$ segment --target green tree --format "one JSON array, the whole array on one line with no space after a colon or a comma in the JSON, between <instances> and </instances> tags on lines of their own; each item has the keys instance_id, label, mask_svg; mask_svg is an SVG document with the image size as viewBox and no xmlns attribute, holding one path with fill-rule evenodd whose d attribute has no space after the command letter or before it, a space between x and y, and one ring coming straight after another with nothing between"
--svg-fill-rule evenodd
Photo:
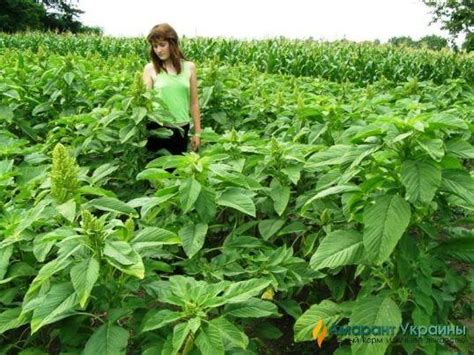
<instances>
[{"instance_id":1,"label":"green tree","mask_svg":"<svg viewBox=\"0 0 474 355\"><path fill-rule=\"evenodd\" d=\"M474 31L474 0L422 0L424 4L432 8L433 19L430 24L436 22L442 22L442 28L448 31L451 36L451 41L455 49L458 49L453 40L461 34L465 34L467 39Z\"/></svg>"},{"instance_id":2,"label":"green tree","mask_svg":"<svg viewBox=\"0 0 474 355\"><path fill-rule=\"evenodd\" d=\"M47 15L44 24L47 29L61 31L59 32L69 31L73 33L77 33L82 31L83 26L80 21L77 20L78 16L85 12L76 7L77 1L53 0L42 0L41 2L47 11Z\"/></svg>"},{"instance_id":3,"label":"green tree","mask_svg":"<svg viewBox=\"0 0 474 355\"><path fill-rule=\"evenodd\" d=\"M73 33L86 32L97 34L102 34L102 30L97 27L91 27L85 26L78 20L78 16L84 12L76 6L77 1L63 0L0 0L0 31L10 33L21 31L36 30L48 30L62 32L68 31Z\"/></svg>"},{"instance_id":4,"label":"green tree","mask_svg":"<svg viewBox=\"0 0 474 355\"><path fill-rule=\"evenodd\" d=\"M40 4L38 4L30 0L0 0L0 31L10 33L21 31L43 29L43 22L46 15L45 8Z\"/></svg>"},{"instance_id":5,"label":"green tree","mask_svg":"<svg viewBox=\"0 0 474 355\"><path fill-rule=\"evenodd\" d=\"M388 41L388 43L393 45L398 46L404 45L409 47L416 48L417 46L417 42L412 39L411 37L407 36L400 36L396 37L391 37Z\"/></svg>"},{"instance_id":6,"label":"green tree","mask_svg":"<svg viewBox=\"0 0 474 355\"><path fill-rule=\"evenodd\" d=\"M443 48L447 48L448 46L448 40L440 36L434 35L429 35L422 37L418 42L419 46L422 47L426 47L433 50L439 50Z\"/></svg>"}]
</instances>

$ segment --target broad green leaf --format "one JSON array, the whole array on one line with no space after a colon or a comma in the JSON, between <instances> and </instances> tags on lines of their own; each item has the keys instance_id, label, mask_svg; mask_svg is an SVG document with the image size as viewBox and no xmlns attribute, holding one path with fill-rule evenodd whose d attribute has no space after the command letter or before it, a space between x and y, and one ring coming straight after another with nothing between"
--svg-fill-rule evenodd
<instances>
[{"instance_id":1,"label":"broad green leaf","mask_svg":"<svg viewBox=\"0 0 474 355\"><path fill-rule=\"evenodd\" d=\"M217 204L224 206L230 207L255 218L256 214L256 209L253 201L251 197L247 193L246 195L246 190L239 188L229 188L224 191L218 199Z\"/></svg>"},{"instance_id":2,"label":"broad green leaf","mask_svg":"<svg viewBox=\"0 0 474 355\"><path fill-rule=\"evenodd\" d=\"M269 195L273 201L273 205L276 213L281 216L285 210L288 204L290 197L290 188L281 184L277 179L273 179L270 186Z\"/></svg>"},{"instance_id":3,"label":"broad green leaf","mask_svg":"<svg viewBox=\"0 0 474 355\"><path fill-rule=\"evenodd\" d=\"M379 265L388 259L395 248L399 240L406 229L410 221L411 213L408 203L398 195L386 195L376 199L374 204L366 206L363 213L364 229L364 233L363 240L365 249L368 255L367 259L371 260L375 264Z\"/></svg>"},{"instance_id":4,"label":"broad green leaf","mask_svg":"<svg viewBox=\"0 0 474 355\"><path fill-rule=\"evenodd\" d=\"M202 327L197 338L196 337L195 343L202 355L224 355L224 346L222 340L221 333L219 329L209 323L208 327Z\"/></svg>"},{"instance_id":5,"label":"broad green leaf","mask_svg":"<svg viewBox=\"0 0 474 355\"><path fill-rule=\"evenodd\" d=\"M114 192L98 187L90 186L82 186L77 190L82 193L80 194L86 195L90 195L106 197L116 198L116 196Z\"/></svg>"},{"instance_id":6,"label":"broad green leaf","mask_svg":"<svg viewBox=\"0 0 474 355\"><path fill-rule=\"evenodd\" d=\"M124 273L134 276L143 280L144 276L144 265L141 257L128 243L121 241L107 241L104 249L103 254L107 256L107 261L113 266Z\"/></svg>"},{"instance_id":7,"label":"broad green leaf","mask_svg":"<svg viewBox=\"0 0 474 355\"><path fill-rule=\"evenodd\" d=\"M451 140L446 143L446 150L450 153L457 157L465 159L474 159L474 147L467 141L461 138L456 138Z\"/></svg>"},{"instance_id":8,"label":"broad green leaf","mask_svg":"<svg viewBox=\"0 0 474 355\"><path fill-rule=\"evenodd\" d=\"M71 236L76 235L73 229L69 227L61 227L41 235L37 235L33 241L33 252L36 258L40 262L44 262L49 252L59 239L64 239Z\"/></svg>"},{"instance_id":9,"label":"broad green leaf","mask_svg":"<svg viewBox=\"0 0 474 355\"><path fill-rule=\"evenodd\" d=\"M435 113L426 120L428 123L430 129L446 129L444 128L453 129L468 129L467 123L462 119L457 117L452 114L446 113Z\"/></svg>"},{"instance_id":10,"label":"broad green leaf","mask_svg":"<svg viewBox=\"0 0 474 355\"><path fill-rule=\"evenodd\" d=\"M184 214L190 211L194 205L200 193L201 189L201 184L196 180L192 176L184 181L181 185L179 189L181 208Z\"/></svg>"},{"instance_id":11,"label":"broad green leaf","mask_svg":"<svg viewBox=\"0 0 474 355\"><path fill-rule=\"evenodd\" d=\"M251 279L247 280L233 283L226 289L222 296L226 299L227 304L243 302L248 300L250 298L257 295L270 284L270 280L260 279Z\"/></svg>"},{"instance_id":12,"label":"broad green leaf","mask_svg":"<svg viewBox=\"0 0 474 355\"><path fill-rule=\"evenodd\" d=\"M78 296L80 305L83 309L95 284L99 276L99 269L100 267L98 261L92 256L87 259L85 259L71 268L70 276L75 290Z\"/></svg>"},{"instance_id":13,"label":"broad green leaf","mask_svg":"<svg viewBox=\"0 0 474 355\"><path fill-rule=\"evenodd\" d=\"M365 354L369 355L376 354L384 354L389 344L389 341L394 338L398 331L402 321L401 313L399 308L395 302L389 297L377 296L366 296L357 301L352 312L350 319L349 326L364 325L389 327L393 327L393 335L370 335L371 338L379 339L381 342L367 343L352 343L352 354Z\"/></svg>"},{"instance_id":14,"label":"broad green leaf","mask_svg":"<svg viewBox=\"0 0 474 355\"><path fill-rule=\"evenodd\" d=\"M436 247L430 250L430 254L436 254L441 255L466 263L474 264L474 238L471 236L467 237L456 237L450 238L446 241L441 243Z\"/></svg>"},{"instance_id":15,"label":"broad green leaf","mask_svg":"<svg viewBox=\"0 0 474 355\"><path fill-rule=\"evenodd\" d=\"M56 208L59 213L70 222L73 222L76 214L76 205L75 201L72 199L62 204L57 206Z\"/></svg>"},{"instance_id":16,"label":"broad green leaf","mask_svg":"<svg viewBox=\"0 0 474 355\"><path fill-rule=\"evenodd\" d=\"M9 264L10 258L12 255L13 251L13 247L14 246L10 245L0 249L0 280L1 280L5 277Z\"/></svg>"},{"instance_id":17,"label":"broad green leaf","mask_svg":"<svg viewBox=\"0 0 474 355\"><path fill-rule=\"evenodd\" d=\"M202 221L208 223L212 221L215 216L216 210L216 192L212 189L203 185L201 191L195 203L195 207Z\"/></svg>"},{"instance_id":18,"label":"broad green leaf","mask_svg":"<svg viewBox=\"0 0 474 355\"><path fill-rule=\"evenodd\" d=\"M346 155L352 151L355 147L351 145L347 145L337 144L338 145L333 145L323 151L317 152L308 158L307 162L305 165L305 169L309 171L316 171L323 167L333 165L338 165L342 164L347 161Z\"/></svg>"},{"instance_id":19,"label":"broad green leaf","mask_svg":"<svg viewBox=\"0 0 474 355\"><path fill-rule=\"evenodd\" d=\"M442 190L450 192L464 200L465 200L468 206L474 206L474 179L470 175L470 174L462 170L442 170Z\"/></svg>"},{"instance_id":20,"label":"broad green leaf","mask_svg":"<svg viewBox=\"0 0 474 355\"><path fill-rule=\"evenodd\" d=\"M426 204L432 200L437 190L441 183L441 170L433 163L425 161L417 161L410 160L403 162L401 168L401 181L407 191L406 195L408 200L413 203L420 202Z\"/></svg>"},{"instance_id":21,"label":"broad green leaf","mask_svg":"<svg viewBox=\"0 0 474 355\"><path fill-rule=\"evenodd\" d=\"M310 266L315 270L319 270L326 267L333 269L341 266L359 263L363 256L364 251L362 235L356 231L350 230L340 230L332 232L325 237L318 248L316 252L312 257L310 261Z\"/></svg>"},{"instance_id":22,"label":"broad green leaf","mask_svg":"<svg viewBox=\"0 0 474 355\"><path fill-rule=\"evenodd\" d=\"M184 343L185 343L186 339L191 331L191 321L193 320L189 320L185 323L180 323L176 325L173 329L173 354L178 354Z\"/></svg>"},{"instance_id":23,"label":"broad green leaf","mask_svg":"<svg viewBox=\"0 0 474 355\"><path fill-rule=\"evenodd\" d=\"M144 332L161 328L167 325L175 322L184 317L185 316L181 313L176 312L166 309L157 310L152 308L145 316L142 323L141 327L141 331Z\"/></svg>"},{"instance_id":24,"label":"broad green leaf","mask_svg":"<svg viewBox=\"0 0 474 355\"><path fill-rule=\"evenodd\" d=\"M157 227L146 227L137 233L136 237L131 241L134 249L139 252L142 250L149 248L154 248L163 245L167 245L180 244L181 242L180 238L174 233L170 231Z\"/></svg>"},{"instance_id":25,"label":"broad green leaf","mask_svg":"<svg viewBox=\"0 0 474 355\"><path fill-rule=\"evenodd\" d=\"M5 284L19 277L33 276L36 275L37 271L36 269L32 267L28 264L22 261L11 264L10 264L8 272L6 276L7 277L2 280L0 280L0 285Z\"/></svg>"},{"instance_id":26,"label":"broad green leaf","mask_svg":"<svg viewBox=\"0 0 474 355\"><path fill-rule=\"evenodd\" d=\"M101 180L108 176L114 172L120 167L116 165L112 165L111 163L107 163L100 166L96 169L95 170L91 178L92 185L93 184L97 184Z\"/></svg>"},{"instance_id":27,"label":"broad green leaf","mask_svg":"<svg viewBox=\"0 0 474 355\"><path fill-rule=\"evenodd\" d=\"M67 267L73 261L66 257L55 259L42 266L37 275L32 281L26 294L24 302L29 299L29 297L33 294L47 281L48 281L51 276ZM71 255L75 250L80 249L77 247L70 252Z\"/></svg>"},{"instance_id":28,"label":"broad green leaf","mask_svg":"<svg viewBox=\"0 0 474 355\"><path fill-rule=\"evenodd\" d=\"M315 196L311 197L308 201L306 201L303 207L304 209L308 206L314 201L331 195L344 193L346 192L350 192L359 191L360 189L359 187L352 185L339 185L337 186L333 186L323 190L323 191L318 192Z\"/></svg>"},{"instance_id":29,"label":"broad green leaf","mask_svg":"<svg viewBox=\"0 0 474 355\"><path fill-rule=\"evenodd\" d=\"M445 154L444 143L441 139L435 138L437 139L426 139L422 140L422 139L417 140L417 141L421 148L427 152L433 160L440 162L441 160Z\"/></svg>"},{"instance_id":30,"label":"broad green leaf","mask_svg":"<svg viewBox=\"0 0 474 355\"><path fill-rule=\"evenodd\" d=\"M322 320L324 325L328 328L340 319L342 311L337 304L329 300L324 300L320 303L312 306L297 319L294 325L294 340L297 342L313 340L313 330L316 326L319 320Z\"/></svg>"},{"instance_id":31,"label":"broad green leaf","mask_svg":"<svg viewBox=\"0 0 474 355\"><path fill-rule=\"evenodd\" d=\"M183 248L187 256L191 258L203 247L208 228L207 224L202 223L194 224L192 223L185 226L179 230L179 234Z\"/></svg>"},{"instance_id":32,"label":"broad green leaf","mask_svg":"<svg viewBox=\"0 0 474 355\"><path fill-rule=\"evenodd\" d=\"M267 317L278 314L278 310L276 305L268 301L264 301L256 298L251 298L244 302L233 304L229 304L225 306L224 314L227 316L231 316L239 318L256 318Z\"/></svg>"},{"instance_id":33,"label":"broad green leaf","mask_svg":"<svg viewBox=\"0 0 474 355\"><path fill-rule=\"evenodd\" d=\"M92 335L86 343L83 354L86 355L118 355L125 354L129 336L129 332L123 328L108 322L98 328Z\"/></svg>"},{"instance_id":34,"label":"broad green leaf","mask_svg":"<svg viewBox=\"0 0 474 355\"><path fill-rule=\"evenodd\" d=\"M31 322L32 335L45 325L52 323L69 316L73 314L74 308L77 303L77 297L70 283L61 283L63 284L53 285L49 292L42 298L42 300L34 310Z\"/></svg>"},{"instance_id":35,"label":"broad green leaf","mask_svg":"<svg viewBox=\"0 0 474 355\"><path fill-rule=\"evenodd\" d=\"M113 241L107 240L104 247L103 254L115 260L123 265L131 265L137 262L136 255L132 253L133 251L132 247L127 243L123 241Z\"/></svg>"},{"instance_id":36,"label":"broad green leaf","mask_svg":"<svg viewBox=\"0 0 474 355\"><path fill-rule=\"evenodd\" d=\"M138 213L131 207L127 204L115 198L107 197L99 198L90 201L85 205L93 207L100 210L106 211L123 214L129 214L135 217L138 217Z\"/></svg>"},{"instance_id":37,"label":"broad green leaf","mask_svg":"<svg viewBox=\"0 0 474 355\"><path fill-rule=\"evenodd\" d=\"M221 336L229 341L234 345L239 347L243 349L247 348L249 340L246 334L241 330L233 323L223 317L215 318L208 323L217 329L218 329L221 334Z\"/></svg>"},{"instance_id":38,"label":"broad green leaf","mask_svg":"<svg viewBox=\"0 0 474 355\"><path fill-rule=\"evenodd\" d=\"M283 220L268 219L260 222L259 221L258 227L259 231L262 236L263 240L267 240L280 230L285 223L285 221Z\"/></svg>"},{"instance_id":39,"label":"broad green leaf","mask_svg":"<svg viewBox=\"0 0 474 355\"><path fill-rule=\"evenodd\" d=\"M288 166L281 169L281 172L285 174L294 185L296 185L300 179L301 176L302 164L301 164L297 166Z\"/></svg>"},{"instance_id":40,"label":"broad green leaf","mask_svg":"<svg viewBox=\"0 0 474 355\"><path fill-rule=\"evenodd\" d=\"M152 168L144 170L136 176L137 181L138 180L152 180L150 181L165 179L174 177L172 176L174 175L170 173L164 169L155 168Z\"/></svg>"},{"instance_id":41,"label":"broad green leaf","mask_svg":"<svg viewBox=\"0 0 474 355\"><path fill-rule=\"evenodd\" d=\"M133 122L131 123L126 126L120 129L119 133L120 143L122 143L122 144L126 142L136 134L137 129Z\"/></svg>"},{"instance_id":42,"label":"broad green leaf","mask_svg":"<svg viewBox=\"0 0 474 355\"><path fill-rule=\"evenodd\" d=\"M14 308L8 309L0 313L0 335L7 331L21 326L28 322L28 318L24 316L21 316L21 311L22 311L21 307Z\"/></svg>"}]
</instances>

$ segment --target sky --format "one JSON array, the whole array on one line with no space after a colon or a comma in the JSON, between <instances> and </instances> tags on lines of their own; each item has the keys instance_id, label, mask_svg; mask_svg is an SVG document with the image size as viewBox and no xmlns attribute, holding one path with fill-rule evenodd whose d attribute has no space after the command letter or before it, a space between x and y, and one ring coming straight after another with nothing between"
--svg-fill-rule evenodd
<instances>
[{"instance_id":1,"label":"sky","mask_svg":"<svg viewBox=\"0 0 474 355\"><path fill-rule=\"evenodd\" d=\"M179 0L175 1L139 0L130 1L124 0L78 0L78 7L86 12L79 19L86 25L102 27L106 35L132 37L144 37L154 25L165 22L169 23L177 32L179 37L193 37L197 36L239 38L244 39L259 39L283 36L290 38L310 38L325 40L346 39L356 41L379 39L382 43L394 36L409 36L416 40L426 35L435 34L448 38L448 33L440 29L440 24L429 25L432 18L429 8L420 0L237 0Z\"/></svg>"}]
</instances>

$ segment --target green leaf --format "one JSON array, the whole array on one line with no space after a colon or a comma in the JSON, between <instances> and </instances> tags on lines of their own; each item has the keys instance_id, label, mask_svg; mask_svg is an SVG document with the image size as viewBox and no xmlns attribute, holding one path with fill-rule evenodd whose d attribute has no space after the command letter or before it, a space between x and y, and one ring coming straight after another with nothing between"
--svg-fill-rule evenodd
<instances>
[{"instance_id":1,"label":"green leaf","mask_svg":"<svg viewBox=\"0 0 474 355\"><path fill-rule=\"evenodd\" d=\"M270 188L269 195L273 201L273 205L276 213L281 216L285 210L288 204L290 196L290 188L281 184L277 179L273 179Z\"/></svg>"},{"instance_id":2,"label":"green leaf","mask_svg":"<svg viewBox=\"0 0 474 355\"><path fill-rule=\"evenodd\" d=\"M246 192L246 190L239 188L229 188L224 191L218 199L217 204L224 206L230 207L255 218L256 214L256 209L254 203L252 199Z\"/></svg>"},{"instance_id":3,"label":"green leaf","mask_svg":"<svg viewBox=\"0 0 474 355\"><path fill-rule=\"evenodd\" d=\"M98 262L95 258L91 256L90 258L86 259L72 267L70 272L71 280L73 284L75 290L79 298L80 307L84 308L88 298L99 276L99 270L100 266Z\"/></svg>"},{"instance_id":4,"label":"green leaf","mask_svg":"<svg viewBox=\"0 0 474 355\"><path fill-rule=\"evenodd\" d=\"M7 331L21 326L28 323L28 319L20 314L22 310L20 306L16 308L9 309L0 313L0 335Z\"/></svg>"},{"instance_id":5,"label":"green leaf","mask_svg":"<svg viewBox=\"0 0 474 355\"><path fill-rule=\"evenodd\" d=\"M172 178L173 176L174 175L168 172L164 169L156 168L151 168L143 171L136 176L137 181L138 180L152 180L150 181L165 179Z\"/></svg>"},{"instance_id":6,"label":"green leaf","mask_svg":"<svg viewBox=\"0 0 474 355\"><path fill-rule=\"evenodd\" d=\"M375 264L379 265L388 259L393 251L402 235L408 226L411 215L410 208L407 202L398 195L382 196L376 199L374 204L365 207L363 216L364 226L364 233L363 240L365 249L368 255L368 259L372 259Z\"/></svg>"},{"instance_id":7,"label":"green leaf","mask_svg":"<svg viewBox=\"0 0 474 355\"><path fill-rule=\"evenodd\" d=\"M235 325L224 317L218 317L220 318L215 318L210 321L209 324L216 328L220 333L223 338L227 339L230 343L243 349L247 348L249 340L246 334L242 331Z\"/></svg>"},{"instance_id":8,"label":"green leaf","mask_svg":"<svg viewBox=\"0 0 474 355\"><path fill-rule=\"evenodd\" d=\"M70 200L62 204L57 206L56 209L60 214L70 222L73 222L76 214L76 204L74 200L70 198Z\"/></svg>"},{"instance_id":9,"label":"green leaf","mask_svg":"<svg viewBox=\"0 0 474 355\"><path fill-rule=\"evenodd\" d=\"M134 249L139 252L142 250L149 248L154 248L163 245L169 245L180 244L181 242L180 238L174 233L170 231L157 227L146 227L137 233L136 237L131 241L131 243Z\"/></svg>"},{"instance_id":10,"label":"green leaf","mask_svg":"<svg viewBox=\"0 0 474 355\"><path fill-rule=\"evenodd\" d=\"M69 282L60 284L53 285L48 293L42 297L41 301L34 310L31 322L31 330L32 334L38 331L43 326L67 317L73 314L74 307L77 303L77 296L73 291L72 285Z\"/></svg>"},{"instance_id":11,"label":"green leaf","mask_svg":"<svg viewBox=\"0 0 474 355\"><path fill-rule=\"evenodd\" d=\"M443 255L456 260L467 263L474 263L474 237L470 236L471 237L463 237L451 238L446 241L441 243L436 247L430 250L430 254Z\"/></svg>"},{"instance_id":12,"label":"green leaf","mask_svg":"<svg viewBox=\"0 0 474 355\"><path fill-rule=\"evenodd\" d=\"M6 274L9 264L10 258L12 255L13 251L13 247L14 246L10 245L0 249L0 281L1 279L2 281Z\"/></svg>"},{"instance_id":13,"label":"green leaf","mask_svg":"<svg viewBox=\"0 0 474 355\"><path fill-rule=\"evenodd\" d=\"M429 129L439 129L445 128L456 129L467 130L469 127L466 122L462 119L457 117L452 114L444 113L435 113L425 121L429 124Z\"/></svg>"},{"instance_id":14,"label":"green leaf","mask_svg":"<svg viewBox=\"0 0 474 355\"><path fill-rule=\"evenodd\" d=\"M447 152L448 152L460 158L467 159L474 159L474 148L468 141L464 140L461 138L456 138L451 140L446 143Z\"/></svg>"},{"instance_id":15,"label":"green leaf","mask_svg":"<svg viewBox=\"0 0 474 355\"><path fill-rule=\"evenodd\" d=\"M363 256L364 251L362 235L356 231L348 230L341 230L337 231L334 231L327 235L321 243L315 254L312 257L310 261L310 266L315 270L319 270L326 267L333 269L341 266L355 264L359 263Z\"/></svg>"},{"instance_id":16,"label":"green leaf","mask_svg":"<svg viewBox=\"0 0 474 355\"><path fill-rule=\"evenodd\" d=\"M313 330L316 326L319 320L322 320L324 325L328 328L340 319L342 311L336 303L328 300L324 300L319 304L313 305L297 319L294 325L294 341L299 342L313 340Z\"/></svg>"},{"instance_id":17,"label":"green leaf","mask_svg":"<svg viewBox=\"0 0 474 355\"><path fill-rule=\"evenodd\" d=\"M90 206L100 210L118 213L121 214L129 214L135 217L138 217L138 213L131 207L125 203L115 198L107 197L97 198L86 203L86 208Z\"/></svg>"},{"instance_id":18,"label":"green leaf","mask_svg":"<svg viewBox=\"0 0 474 355\"><path fill-rule=\"evenodd\" d=\"M0 280L0 285L5 284L19 277L33 276L36 275L37 271L36 269L32 267L28 264L22 261L11 264L10 264L7 276L2 280Z\"/></svg>"},{"instance_id":19,"label":"green leaf","mask_svg":"<svg viewBox=\"0 0 474 355\"><path fill-rule=\"evenodd\" d=\"M401 181L407 191L406 195L408 200L413 203L420 202L426 204L430 203L441 183L441 169L432 163L425 161L417 161L409 160L404 162L401 167Z\"/></svg>"},{"instance_id":20,"label":"green leaf","mask_svg":"<svg viewBox=\"0 0 474 355\"><path fill-rule=\"evenodd\" d=\"M267 240L280 230L285 223L285 220L266 219L268 220L263 220L258 224L258 228L261 235L264 240Z\"/></svg>"},{"instance_id":21,"label":"green leaf","mask_svg":"<svg viewBox=\"0 0 474 355\"><path fill-rule=\"evenodd\" d=\"M212 189L203 185L201 191L195 203L195 207L202 221L207 223L211 222L215 215L216 211L216 192Z\"/></svg>"},{"instance_id":22,"label":"green leaf","mask_svg":"<svg viewBox=\"0 0 474 355\"><path fill-rule=\"evenodd\" d=\"M96 169L95 170L91 178L91 183L95 185L96 184L101 180L108 176L114 172L120 167L116 165L112 165L111 163L107 163L100 166Z\"/></svg>"},{"instance_id":23,"label":"green leaf","mask_svg":"<svg viewBox=\"0 0 474 355\"><path fill-rule=\"evenodd\" d=\"M427 152L433 160L438 161L439 163L445 154L444 146L444 142L440 139L436 138L437 139L427 139L423 140L421 139L417 140L417 141L421 148Z\"/></svg>"},{"instance_id":24,"label":"green leaf","mask_svg":"<svg viewBox=\"0 0 474 355\"><path fill-rule=\"evenodd\" d=\"M107 240L103 252L103 254L115 260L123 265L132 265L137 262L136 256L132 253L133 251L132 247L127 243L123 241L115 241Z\"/></svg>"},{"instance_id":25,"label":"green leaf","mask_svg":"<svg viewBox=\"0 0 474 355\"><path fill-rule=\"evenodd\" d=\"M179 230L179 235L185 252L188 257L191 258L203 247L208 228L207 224L202 223L194 224L192 223L185 226Z\"/></svg>"},{"instance_id":26,"label":"green leaf","mask_svg":"<svg viewBox=\"0 0 474 355\"><path fill-rule=\"evenodd\" d=\"M183 314L166 309L161 310L151 309L145 316L142 323L141 327L141 331L144 332L161 328L167 325L177 321L184 317Z\"/></svg>"},{"instance_id":27,"label":"green leaf","mask_svg":"<svg viewBox=\"0 0 474 355\"><path fill-rule=\"evenodd\" d=\"M294 185L297 185L301 175L302 165L299 165L295 166L291 166L285 167L281 169L281 172L285 174Z\"/></svg>"},{"instance_id":28,"label":"green leaf","mask_svg":"<svg viewBox=\"0 0 474 355\"><path fill-rule=\"evenodd\" d=\"M108 263L124 273L134 276L143 280L144 276L144 265L141 257L128 243L121 241L111 241L107 240L103 253L107 258Z\"/></svg>"},{"instance_id":29,"label":"green leaf","mask_svg":"<svg viewBox=\"0 0 474 355\"><path fill-rule=\"evenodd\" d=\"M195 342L196 345L201 352L202 355L224 355L224 347L221 336L221 333L219 329L209 323L210 326L201 328L200 332Z\"/></svg>"},{"instance_id":30,"label":"green leaf","mask_svg":"<svg viewBox=\"0 0 474 355\"><path fill-rule=\"evenodd\" d=\"M474 206L474 179L470 175L470 174L462 170L442 170L442 190L450 192L467 202L468 206Z\"/></svg>"},{"instance_id":31,"label":"green leaf","mask_svg":"<svg viewBox=\"0 0 474 355\"><path fill-rule=\"evenodd\" d=\"M270 280L260 279L251 279L247 280L233 283L226 289L222 296L227 300L227 304L243 302L248 300L250 298L257 295L270 284Z\"/></svg>"},{"instance_id":32,"label":"green leaf","mask_svg":"<svg viewBox=\"0 0 474 355\"><path fill-rule=\"evenodd\" d=\"M312 202L318 199L322 198L336 194L342 194L340 193L359 191L360 189L359 187L352 185L340 185L336 186L333 186L325 189L319 192L314 196L309 199L309 200L304 203L303 209L307 208Z\"/></svg>"},{"instance_id":33,"label":"green leaf","mask_svg":"<svg viewBox=\"0 0 474 355\"><path fill-rule=\"evenodd\" d=\"M352 354L365 354L369 355L376 354L384 354L388 346L390 341L397 333L402 321L401 313L399 308L396 303L392 301L390 297L374 296L364 296L356 302L351 315L349 326L364 325L390 327L394 327L393 336L387 335L375 336L377 335L370 335L371 338L379 339L380 342L368 343L352 343Z\"/></svg>"},{"instance_id":34,"label":"green leaf","mask_svg":"<svg viewBox=\"0 0 474 355\"><path fill-rule=\"evenodd\" d=\"M229 304L225 306L225 310L224 314L230 316L241 318L256 318L267 317L278 314L278 310L276 305L268 301L264 301L256 298L251 298L245 302L234 304Z\"/></svg>"},{"instance_id":35,"label":"green leaf","mask_svg":"<svg viewBox=\"0 0 474 355\"><path fill-rule=\"evenodd\" d=\"M200 193L201 189L201 184L196 180L192 176L184 181L181 185L179 189L180 197L181 208L183 211L183 213L187 213L194 205Z\"/></svg>"},{"instance_id":36,"label":"green leaf","mask_svg":"<svg viewBox=\"0 0 474 355\"><path fill-rule=\"evenodd\" d=\"M107 322L107 323L99 327L88 340L84 349L83 355L116 355L125 354L129 336L129 332L121 327Z\"/></svg>"},{"instance_id":37,"label":"green leaf","mask_svg":"<svg viewBox=\"0 0 474 355\"><path fill-rule=\"evenodd\" d=\"M190 322L193 320L189 320L185 323L180 323L176 325L173 329L173 341L172 339L173 347L173 354L178 354L189 333L191 332L191 326Z\"/></svg>"}]
</instances>

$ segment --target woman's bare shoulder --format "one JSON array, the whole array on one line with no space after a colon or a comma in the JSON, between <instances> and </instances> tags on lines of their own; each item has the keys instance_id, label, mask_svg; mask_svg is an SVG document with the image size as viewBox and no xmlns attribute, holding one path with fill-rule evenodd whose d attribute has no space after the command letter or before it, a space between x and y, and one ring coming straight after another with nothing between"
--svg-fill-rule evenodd
<instances>
[{"instance_id":1,"label":"woman's bare shoulder","mask_svg":"<svg viewBox=\"0 0 474 355\"><path fill-rule=\"evenodd\" d=\"M186 61L185 63L187 64L190 69L194 71L196 68L196 66L194 62L190 61Z\"/></svg>"},{"instance_id":2,"label":"woman's bare shoulder","mask_svg":"<svg viewBox=\"0 0 474 355\"><path fill-rule=\"evenodd\" d=\"M144 70L150 72L154 69L153 64L154 63L150 62L146 64L144 68Z\"/></svg>"}]
</instances>

